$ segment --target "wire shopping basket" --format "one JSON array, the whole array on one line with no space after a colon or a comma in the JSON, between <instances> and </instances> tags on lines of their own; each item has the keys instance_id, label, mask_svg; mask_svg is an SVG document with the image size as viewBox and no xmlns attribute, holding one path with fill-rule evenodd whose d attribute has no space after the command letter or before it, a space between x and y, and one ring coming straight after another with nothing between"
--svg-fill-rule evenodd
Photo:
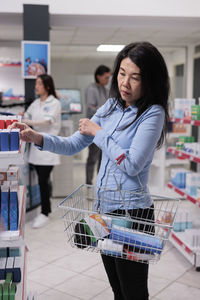
<instances>
[{"instance_id":1,"label":"wire shopping basket","mask_svg":"<svg viewBox=\"0 0 200 300\"><path fill-rule=\"evenodd\" d=\"M89 251L99 252L103 254L119 258L146 263L154 263L159 260L171 231L180 199L164 197L152 195L142 189L138 192L120 189L120 185L115 177L117 166L110 174L111 167L108 173L105 186L103 187L98 187L91 185L83 184L63 200L57 207L63 209L63 216L67 237L72 247L77 247ZM150 205L144 208L136 208L132 209L133 202L138 204L138 202L148 198L150 201ZM112 175L116 183L116 188L108 188L108 177ZM108 211L104 207L117 207L121 208Z\"/></svg>"}]
</instances>

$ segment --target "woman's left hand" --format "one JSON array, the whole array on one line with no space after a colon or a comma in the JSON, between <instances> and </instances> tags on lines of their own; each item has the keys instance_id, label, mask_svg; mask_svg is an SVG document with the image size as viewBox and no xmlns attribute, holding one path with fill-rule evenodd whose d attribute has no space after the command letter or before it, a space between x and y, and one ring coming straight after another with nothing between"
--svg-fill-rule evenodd
<instances>
[{"instance_id":1,"label":"woman's left hand","mask_svg":"<svg viewBox=\"0 0 200 300\"><path fill-rule=\"evenodd\" d=\"M79 132L82 134L91 136L95 136L98 131L102 129L99 125L93 122L86 118L82 119L80 119L79 122Z\"/></svg>"}]
</instances>

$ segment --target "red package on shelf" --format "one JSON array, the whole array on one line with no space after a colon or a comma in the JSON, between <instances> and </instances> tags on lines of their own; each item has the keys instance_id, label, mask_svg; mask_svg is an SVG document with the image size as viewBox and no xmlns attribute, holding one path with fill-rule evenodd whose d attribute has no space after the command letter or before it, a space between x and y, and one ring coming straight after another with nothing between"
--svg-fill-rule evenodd
<instances>
[{"instance_id":1,"label":"red package on shelf","mask_svg":"<svg viewBox=\"0 0 200 300\"><path fill-rule=\"evenodd\" d=\"M5 120L0 120L0 129L5 129Z\"/></svg>"},{"instance_id":2,"label":"red package on shelf","mask_svg":"<svg viewBox=\"0 0 200 300\"><path fill-rule=\"evenodd\" d=\"M13 123L11 122L13 121L9 120L4 121L6 122L6 128L9 128L7 127Z\"/></svg>"}]
</instances>

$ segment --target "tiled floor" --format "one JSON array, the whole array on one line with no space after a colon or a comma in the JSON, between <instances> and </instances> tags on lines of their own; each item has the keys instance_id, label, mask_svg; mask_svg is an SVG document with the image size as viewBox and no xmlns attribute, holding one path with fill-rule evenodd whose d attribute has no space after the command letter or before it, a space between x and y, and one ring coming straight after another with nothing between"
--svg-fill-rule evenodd
<instances>
[{"instance_id":1,"label":"tiled floor","mask_svg":"<svg viewBox=\"0 0 200 300\"><path fill-rule=\"evenodd\" d=\"M31 291L37 293L39 300L113 300L113 295L108 282L99 254L87 252L73 248L67 243L67 239L64 233L64 226L63 222L60 218L60 212L56 207L60 199L52 199L53 211L50 217L50 222L46 227L36 230L32 229L30 222L26 224L26 243L30 250L28 254L27 283L27 292ZM200 273L196 272L189 262L187 262L183 256L169 243L168 243L160 261L157 265L150 265L149 284L150 299L159 300L195 300L200 299ZM76 167L79 171L80 177L75 179L75 185L84 182L84 171L80 172L83 166Z\"/></svg>"}]
</instances>

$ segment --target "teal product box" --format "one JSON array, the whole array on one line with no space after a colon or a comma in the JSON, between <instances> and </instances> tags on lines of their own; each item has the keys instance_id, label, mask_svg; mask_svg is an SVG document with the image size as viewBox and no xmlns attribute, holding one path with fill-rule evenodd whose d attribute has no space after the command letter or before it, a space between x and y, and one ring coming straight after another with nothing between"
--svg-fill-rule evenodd
<instances>
[{"instance_id":1,"label":"teal product box","mask_svg":"<svg viewBox=\"0 0 200 300\"><path fill-rule=\"evenodd\" d=\"M1 151L9 151L10 149L9 141L10 137L10 131L5 129L6 130L1 130L0 133L0 139Z\"/></svg>"},{"instance_id":2,"label":"teal product box","mask_svg":"<svg viewBox=\"0 0 200 300\"><path fill-rule=\"evenodd\" d=\"M5 230L9 230L9 187L5 186L1 186L1 215L2 223L4 227Z\"/></svg>"},{"instance_id":3,"label":"teal product box","mask_svg":"<svg viewBox=\"0 0 200 300\"><path fill-rule=\"evenodd\" d=\"M10 149L11 151L15 151L19 150L19 129L14 129L10 131Z\"/></svg>"},{"instance_id":4,"label":"teal product box","mask_svg":"<svg viewBox=\"0 0 200 300\"><path fill-rule=\"evenodd\" d=\"M7 257L7 248L0 248L0 258L3 257Z\"/></svg>"},{"instance_id":5,"label":"teal product box","mask_svg":"<svg viewBox=\"0 0 200 300\"><path fill-rule=\"evenodd\" d=\"M10 198L9 205L10 203L9 212L9 216L10 230L14 230L12 231L18 230L18 217L19 213L18 202L18 182L16 181L12 181L10 187Z\"/></svg>"},{"instance_id":6,"label":"teal product box","mask_svg":"<svg viewBox=\"0 0 200 300\"><path fill-rule=\"evenodd\" d=\"M20 256L20 249L18 248L9 248L9 256L12 257Z\"/></svg>"},{"instance_id":7,"label":"teal product box","mask_svg":"<svg viewBox=\"0 0 200 300\"><path fill-rule=\"evenodd\" d=\"M18 231L18 196L16 191L10 191L10 217L9 215L10 219L10 230L16 231L17 229Z\"/></svg>"},{"instance_id":8,"label":"teal product box","mask_svg":"<svg viewBox=\"0 0 200 300\"><path fill-rule=\"evenodd\" d=\"M132 221L131 221L126 218L112 218L112 225L116 225L127 228L131 228L132 224Z\"/></svg>"}]
</instances>

